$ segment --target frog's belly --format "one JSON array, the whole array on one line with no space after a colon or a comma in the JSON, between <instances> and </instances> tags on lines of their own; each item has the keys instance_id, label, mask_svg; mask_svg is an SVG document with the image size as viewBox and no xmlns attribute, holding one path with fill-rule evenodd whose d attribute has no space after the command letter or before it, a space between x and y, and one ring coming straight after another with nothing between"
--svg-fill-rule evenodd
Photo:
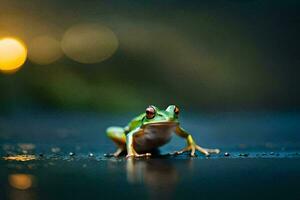
<instances>
[{"instance_id":1,"label":"frog's belly","mask_svg":"<svg viewBox=\"0 0 300 200\"><path fill-rule=\"evenodd\" d=\"M134 138L134 144L135 150L139 152L143 152L150 151L163 145L169 142L174 131L176 127L175 125L149 125L144 129L143 134Z\"/></svg>"}]
</instances>

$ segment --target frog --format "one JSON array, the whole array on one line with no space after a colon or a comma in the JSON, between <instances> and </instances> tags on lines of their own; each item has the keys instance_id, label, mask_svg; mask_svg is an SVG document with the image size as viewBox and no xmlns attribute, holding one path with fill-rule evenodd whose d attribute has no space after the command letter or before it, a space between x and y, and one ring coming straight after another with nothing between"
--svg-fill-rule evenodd
<instances>
[{"instance_id":1,"label":"frog","mask_svg":"<svg viewBox=\"0 0 300 200\"><path fill-rule=\"evenodd\" d=\"M170 105L164 110L152 105L151 105L146 108L144 112L131 120L125 127L117 126L107 127L106 132L107 136L117 145L117 149L113 154L107 154L118 158L123 152L127 152L126 158L148 157L152 155L151 152L168 143L169 143L174 133L180 137L186 140L187 145L183 149L170 153L173 155L178 155L188 151L191 157L197 156L196 151L198 151L207 156L220 153L220 149L210 149L199 146L194 140L191 134L181 127L179 117L180 109L175 105Z\"/></svg>"}]
</instances>

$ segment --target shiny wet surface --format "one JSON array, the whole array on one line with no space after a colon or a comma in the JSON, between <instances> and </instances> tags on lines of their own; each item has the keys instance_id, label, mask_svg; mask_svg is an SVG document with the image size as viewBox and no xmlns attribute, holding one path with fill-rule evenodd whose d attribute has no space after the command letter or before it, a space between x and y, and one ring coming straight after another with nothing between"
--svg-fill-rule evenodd
<instances>
[{"instance_id":1,"label":"shiny wet surface","mask_svg":"<svg viewBox=\"0 0 300 200\"><path fill-rule=\"evenodd\" d=\"M171 142L161 149L162 156L132 160L127 160L123 157L118 159L105 157L104 154L116 149L102 132L108 126L126 124L126 118L101 117L93 115L38 115L33 117L15 116L0 119L1 140L0 159L0 199L24 200L35 199L150 199L185 199L189 198L204 199L298 199L300 192L298 188L300 177L300 152L298 148L299 115L294 113L274 114L248 114L238 115L230 114L215 116L189 116L183 121L184 127L194 133L194 138L201 146L214 148L218 147L222 149L222 154L205 157L199 154L193 159L187 154L176 156L171 156L167 153L182 148L186 144L180 138L174 137ZM200 129L202 134L198 134Z\"/></svg>"},{"instance_id":2,"label":"shiny wet surface","mask_svg":"<svg viewBox=\"0 0 300 200\"><path fill-rule=\"evenodd\" d=\"M106 198L110 199L129 198L155 199L159 198L170 199L184 199L188 198L207 199L280 199L284 198L297 199L300 194L298 187L300 175L300 155L296 152L284 153L280 152L274 153L259 153L243 154L236 152L229 156L218 155L207 158L203 157L191 158L187 155L132 160L109 158L99 155L36 155L35 159L28 161L1 160L1 199L98 199Z\"/></svg>"}]
</instances>

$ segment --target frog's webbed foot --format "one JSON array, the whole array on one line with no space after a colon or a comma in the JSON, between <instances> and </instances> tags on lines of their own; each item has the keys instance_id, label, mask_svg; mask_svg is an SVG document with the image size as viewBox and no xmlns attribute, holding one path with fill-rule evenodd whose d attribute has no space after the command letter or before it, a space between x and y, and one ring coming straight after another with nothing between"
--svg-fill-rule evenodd
<instances>
[{"instance_id":1,"label":"frog's webbed foot","mask_svg":"<svg viewBox=\"0 0 300 200\"><path fill-rule=\"evenodd\" d=\"M133 153L127 154L126 158L136 158L143 157L147 157L151 156L151 153L149 153L139 154L135 152Z\"/></svg>"},{"instance_id":2,"label":"frog's webbed foot","mask_svg":"<svg viewBox=\"0 0 300 200\"><path fill-rule=\"evenodd\" d=\"M140 154L138 153L132 148L127 154L126 158L135 158L146 157L151 156L151 153L146 153Z\"/></svg>"},{"instance_id":3,"label":"frog's webbed foot","mask_svg":"<svg viewBox=\"0 0 300 200\"><path fill-rule=\"evenodd\" d=\"M209 156L211 154L216 154L220 153L220 150L218 149L209 149L203 148L199 146L196 144L191 144L181 150L179 151L177 151L174 153L178 155L188 151L191 151L190 155L194 157L195 155L196 150L200 151L200 152L206 156Z\"/></svg>"},{"instance_id":4,"label":"frog's webbed foot","mask_svg":"<svg viewBox=\"0 0 300 200\"><path fill-rule=\"evenodd\" d=\"M191 151L190 155L192 156L196 156L195 155L196 150L201 152L203 154L207 156L208 156L213 153L217 154L221 152L220 151L219 149L209 149L203 148L196 144L191 135L192 134L187 133L185 130L178 126L175 131L177 135L178 135L186 139L187 143L187 147L186 147L179 151L175 152L175 154L181 154L187 151Z\"/></svg>"}]
</instances>

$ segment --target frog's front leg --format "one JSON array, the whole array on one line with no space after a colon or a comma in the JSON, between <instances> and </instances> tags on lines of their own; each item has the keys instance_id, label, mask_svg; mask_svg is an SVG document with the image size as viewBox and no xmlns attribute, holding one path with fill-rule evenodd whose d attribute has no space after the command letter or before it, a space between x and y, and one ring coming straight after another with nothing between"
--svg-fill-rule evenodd
<instances>
[{"instance_id":1,"label":"frog's front leg","mask_svg":"<svg viewBox=\"0 0 300 200\"><path fill-rule=\"evenodd\" d=\"M191 151L191 156L195 156L195 151L197 150L201 152L202 153L207 156L212 153L218 154L221 151L218 149L211 149L203 148L196 144L191 135L192 134L187 133L185 130L178 126L175 131L176 134L181 137L185 138L187 142L187 147L186 147L181 150L176 152L176 154L180 154L187 151Z\"/></svg>"},{"instance_id":2,"label":"frog's front leg","mask_svg":"<svg viewBox=\"0 0 300 200\"><path fill-rule=\"evenodd\" d=\"M115 157L118 157L126 148L126 137L124 129L121 127L109 127L106 131L108 137L117 145L118 149L112 154L108 154L113 156Z\"/></svg>"},{"instance_id":3,"label":"frog's front leg","mask_svg":"<svg viewBox=\"0 0 300 200\"><path fill-rule=\"evenodd\" d=\"M137 128L133 130L126 135L126 142L127 154L126 158L133 157L140 157L151 156L151 153L139 154L138 154L134 148L134 137L138 137L141 134L143 134L143 130L141 128Z\"/></svg>"}]
</instances>

